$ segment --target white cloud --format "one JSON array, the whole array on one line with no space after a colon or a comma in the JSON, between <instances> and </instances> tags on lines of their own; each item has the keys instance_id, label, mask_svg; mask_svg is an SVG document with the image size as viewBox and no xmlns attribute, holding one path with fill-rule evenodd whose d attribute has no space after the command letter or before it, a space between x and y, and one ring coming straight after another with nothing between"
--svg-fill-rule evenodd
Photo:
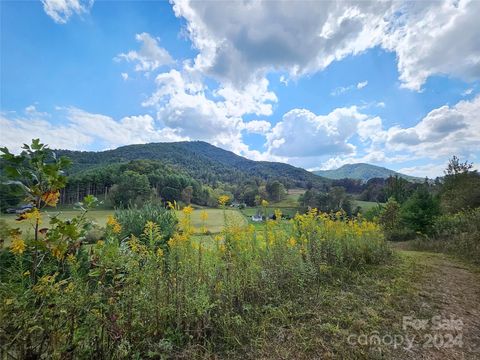
<instances>
[{"instance_id":1,"label":"white cloud","mask_svg":"<svg viewBox=\"0 0 480 360\"><path fill-rule=\"evenodd\" d=\"M354 3L258 1L250 2L202 2L183 0L174 1L174 10L176 15L187 20L186 29L194 45L200 52L195 61L195 67L224 81L241 84L263 76L267 72L273 69L287 72L294 77L324 69L333 61L341 59L350 54L357 54L379 42L387 23L382 19L390 10L388 3L378 3L358 2Z\"/></svg>"},{"instance_id":2,"label":"white cloud","mask_svg":"<svg viewBox=\"0 0 480 360\"><path fill-rule=\"evenodd\" d=\"M67 23L70 17L75 14L80 15L84 14L89 12L95 0L42 0L44 10L48 16L50 16L56 23L63 24Z\"/></svg>"},{"instance_id":3,"label":"white cloud","mask_svg":"<svg viewBox=\"0 0 480 360\"><path fill-rule=\"evenodd\" d=\"M29 143L33 137L37 137L54 148L84 150L94 143L101 144L106 148L110 148L137 143L189 140L177 134L175 129L166 128L156 129L154 119L149 115L142 115L125 117L117 121L110 117L105 115L90 113L74 107L58 108L59 114L49 114L36 111L32 113L32 108L28 107L23 116L12 112L0 114L0 142L5 146L14 151L19 152L23 143ZM56 116L66 117L67 121L61 125L56 124L49 119Z\"/></svg>"},{"instance_id":4,"label":"white cloud","mask_svg":"<svg viewBox=\"0 0 480 360\"><path fill-rule=\"evenodd\" d=\"M136 35L136 40L142 44L139 51L132 50L127 53L122 53L113 59L117 61L124 60L128 62L132 62L136 63L135 67L135 71L151 72L162 66L172 64L174 61L167 50L159 46L159 40L144 32Z\"/></svg>"},{"instance_id":5,"label":"white cloud","mask_svg":"<svg viewBox=\"0 0 480 360\"><path fill-rule=\"evenodd\" d=\"M480 123L478 120L478 114L480 111L480 95L470 101L461 101L453 106L443 106L430 111L417 125L408 128L404 128L397 126L391 128L386 131L387 139L386 143L387 149L395 151L406 151L421 156L427 156L431 158L450 156L454 154L472 154L480 148Z\"/></svg>"},{"instance_id":6,"label":"white cloud","mask_svg":"<svg viewBox=\"0 0 480 360\"><path fill-rule=\"evenodd\" d=\"M434 178L438 176L444 176L444 171L447 166L447 162L439 164L432 163L424 165L419 165L407 167L399 168L398 172L412 176L421 177L425 177Z\"/></svg>"},{"instance_id":7,"label":"white cloud","mask_svg":"<svg viewBox=\"0 0 480 360\"><path fill-rule=\"evenodd\" d=\"M477 118L480 111L480 95L470 101L462 101L452 106L443 106L431 111L413 127L393 126L385 129L381 117L363 114L358 107L338 108L325 115L317 115L305 109L295 109L285 114L282 119L267 134L267 155L280 157L291 164L311 169L323 169L336 168L344 164L363 162L381 164L403 163L439 159L445 160L455 154L464 158L474 159L480 155L480 123ZM433 174L433 170L419 168L417 173L423 176ZM412 166L403 166L407 168L411 167L410 174L414 171Z\"/></svg>"},{"instance_id":8,"label":"white cloud","mask_svg":"<svg viewBox=\"0 0 480 360\"><path fill-rule=\"evenodd\" d=\"M429 76L446 74L467 80L480 79L480 28L477 23L477 15L480 10L480 2L475 0L412 2L333 2L329 1L311 2L258 1L250 2L204 2L185 0L174 0L174 9L176 16L185 18L187 32L195 48L199 50L194 67L219 79L237 84L243 84L264 75L271 70L284 71L295 77L320 71L333 62L377 46L396 52L401 81L404 87L418 91Z\"/></svg>"},{"instance_id":9,"label":"white cloud","mask_svg":"<svg viewBox=\"0 0 480 360\"><path fill-rule=\"evenodd\" d=\"M249 133L253 133L265 135L271 128L271 124L267 121L263 120L253 120L246 123L245 124L245 130Z\"/></svg>"},{"instance_id":10,"label":"white cloud","mask_svg":"<svg viewBox=\"0 0 480 360\"><path fill-rule=\"evenodd\" d=\"M334 89L330 94L330 95L335 96L337 96L345 93L354 89L354 86L352 85L351 85L344 87L345 86L341 86Z\"/></svg>"},{"instance_id":11,"label":"white cloud","mask_svg":"<svg viewBox=\"0 0 480 360\"><path fill-rule=\"evenodd\" d=\"M156 79L157 89L142 105L149 107L154 107L157 112L157 120L161 122L168 127L176 129L181 136L207 141L240 154L259 157L259 154L251 153L247 145L242 142L242 130L247 129L249 125L245 125L241 117L247 114L266 115L272 115L272 103L278 101L274 93L268 91L268 80L262 79L248 84L241 90L228 85L224 86L220 85L214 92L209 91L197 77L199 73L193 72L187 67L180 71L173 69L168 72L159 74Z\"/></svg>"},{"instance_id":12,"label":"white cloud","mask_svg":"<svg viewBox=\"0 0 480 360\"><path fill-rule=\"evenodd\" d=\"M129 76L128 73L121 73L122 79L124 80L128 80Z\"/></svg>"},{"instance_id":13,"label":"white cloud","mask_svg":"<svg viewBox=\"0 0 480 360\"><path fill-rule=\"evenodd\" d=\"M358 88L356 89L361 89L367 86L368 85L368 81L367 80L362 82L357 83L356 87Z\"/></svg>"},{"instance_id":14,"label":"white cloud","mask_svg":"<svg viewBox=\"0 0 480 360\"><path fill-rule=\"evenodd\" d=\"M356 134L360 123L368 119L367 115L361 114L355 106L347 108L338 108L326 115L317 115L306 109L295 109L290 111L283 116L281 121L276 124L267 136L267 141L268 151L274 155L289 157L303 157L320 156L340 154L352 154L355 150L355 146L349 142L352 136Z\"/></svg>"},{"instance_id":15,"label":"white cloud","mask_svg":"<svg viewBox=\"0 0 480 360\"><path fill-rule=\"evenodd\" d=\"M462 94L460 95L465 96L472 94L474 90L473 88L469 88L467 89L463 92L462 93Z\"/></svg>"},{"instance_id":16,"label":"white cloud","mask_svg":"<svg viewBox=\"0 0 480 360\"><path fill-rule=\"evenodd\" d=\"M396 52L400 77L404 87L415 90L419 90L429 76L437 74L454 76L468 81L480 78L480 26L478 26L478 15L480 11L480 2L476 0L460 0L458 1L431 1L407 2L402 5L390 20L390 29L382 41L382 46L389 50Z\"/></svg>"}]
</instances>

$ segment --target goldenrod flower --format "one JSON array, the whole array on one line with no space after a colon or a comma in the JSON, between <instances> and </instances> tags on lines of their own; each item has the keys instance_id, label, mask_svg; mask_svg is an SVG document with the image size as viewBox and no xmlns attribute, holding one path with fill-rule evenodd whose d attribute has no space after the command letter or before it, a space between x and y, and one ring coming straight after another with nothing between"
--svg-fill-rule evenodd
<instances>
[{"instance_id":1,"label":"goldenrod flower","mask_svg":"<svg viewBox=\"0 0 480 360\"><path fill-rule=\"evenodd\" d=\"M158 248L157 251L157 256L160 258L162 258L164 254L164 252L162 248Z\"/></svg>"},{"instance_id":2,"label":"goldenrod flower","mask_svg":"<svg viewBox=\"0 0 480 360\"><path fill-rule=\"evenodd\" d=\"M25 251L26 247L25 242L17 235L16 234L13 238L12 243L10 247L11 248L10 251L15 254L21 254Z\"/></svg>"},{"instance_id":3,"label":"goldenrod flower","mask_svg":"<svg viewBox=\"0 0 480 360\"><path fill-rule=\"evenodd\" d=\"M261 202L261 206L263 207L267 207L269 204L270 203L266 200L262 200Z\"/></svg>"},{"instance_id":4,"label":"goldenrod flower","mask_svg":"<svg viewBox=\"0 0 480 360\"><path fill-rule=\"evenodd\" d=\"M291 237L288 241L288 243L290 247L294 247L296 244L297 243L295 238Z\"/></svg>"},{"instance_id":5,"label":"goldenrod flower","mask_svg":"<svg viewBox=\"0 0 480 360\"><path fill-rule=\"evenodd\" d=\"M277 209L274 210L275 219L277 220L281 220L282 214L281 210Z\"/></svg>"},{"instance_id":6,"label":"goldenrod flower","mask_svg":"<svg viewBox=\"0 0 480 360\"><path fill-rule=\"evenodd\" d=\"M38 222L38 224L41 224L41 215L39 211L35 206L33 209L20 215L18 219L16 219L20 221L25 220L34 220L34 222Z\"/></svg>"},{"instance_id":7,"label":"goldenrod flower","mask_svg":"<svg viewBox=\"0 0 480 360\"><path fill-rule=\"evenodd\" d=\"M111 227L112 231L116 234L118 234L121 232L122 228L122 227L118 221L111 215L107 217L107 225Z\"/></svg>"},{"instance_id":8,"label":"goldenrod flower","mask_svg":"<svg viewBox=\"0 0 480 360\"><path fill-rule=\"evenodd\" d=\"M192 211L193 213L193 209L190 205L185 207L184 207L182 211L185 215L191 215Z\"/></svg>"},{"instance_id":9,"label":"goldenrod flower","mask_svg":"<svg viewBox=\"0 0 480 360\"><path fill-rule=\"evenodd\" d=\"M218 204L221 206L225 206L226 204L229 200L230 199L228 195L221 195L218 199Z\"/></svg>"}]
</instances>

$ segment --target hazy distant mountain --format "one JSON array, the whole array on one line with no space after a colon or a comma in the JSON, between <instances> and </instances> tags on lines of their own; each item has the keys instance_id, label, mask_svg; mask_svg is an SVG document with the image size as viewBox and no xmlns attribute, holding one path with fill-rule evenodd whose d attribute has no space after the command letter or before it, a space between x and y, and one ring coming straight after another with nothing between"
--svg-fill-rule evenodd
<instances>
[{"instance_id":1,"label":"hazy distant mountain","mask_svg":"<svg viewBox=\"0 0 480 360\"><path fill-rule=\"evenodd\" d=\"M78 173L85 170L110 164L144 159L161 161L205 184L213 184L218 181L228 183L243 183L247 181L253 181L257 178L268 180L279 180L293 187L306 187L310 185L321 187L327 186L332 181L322 177L316 176L307 170L283 163L262 161L253 161L202 141L183 142L155 143L123 146L113 150L94 152L62 150L56 150L57 154L67 156L73 160L73 165L69 174Z\"/></svg>"},{"instance_id":2,"label":"hazy distant mountain","mask_svg":"<svg viewBox=\"0 0 480 360\"><path fill-rule=\"evenodd\" d=\"M395 171L386 168L365 163L356 163L354 164L347 164L337 169L333 170L320 170L312 172L317 175L332 179L341 179L345 178L358 179L365 181L367 181L372 178L387 178L391 176L398 176L406 179L410 181L418 181L423 179L399 173Z\"/></svg>"}]
</instances>

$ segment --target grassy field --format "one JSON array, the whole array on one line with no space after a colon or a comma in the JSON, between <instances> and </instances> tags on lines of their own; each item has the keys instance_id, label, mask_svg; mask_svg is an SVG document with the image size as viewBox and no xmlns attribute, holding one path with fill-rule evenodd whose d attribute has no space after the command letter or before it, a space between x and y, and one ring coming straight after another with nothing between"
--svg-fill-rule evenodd
<instances>
[{"instance_id":1,"label":"grassy field","mask_svg":"<svg viewBox=\"0 0 480 360\"><path fill-rule=\"evenodd\" d=\"M210 233L217 233L221 232L225 224L224 213L222 209L205 209L201 210L196 210L191 214L191 218L192 224L198 234L200 232L203 225L203 221L201 219L201 214L204 210L208 215L205 226ZM238 223L243 225L247 223L245 218L238 210L230 209L226 209L225 212L227 218L227 222L232 222ZM184 215L181 211L177 211L177 215L180 220Z\"/></svg>"},{"instance_id":2,"label":"grassy field","mask_svg":"<svg viewBox=\"0 0 480 360\"><path fill-rule=\"evenodd\" d=\"M207 209L203 210L195 210L192 214L192 225L200 231L203 224L200 215L202 211L206 211L208 215L206 226L211 233L217 233L221 231L224 225L224 217L223 210L219 209ZM20 222L16 221L17 216L13 214L1 214L0 219L5 221L8 226L12 228L19 228L25 233L31 232L31 227L26 221ZM114 213L114 209L108 210L93 210L88 213L88 218L94 221L101 226L105 226L108 216L115 214ZM42 224L46 227L48 227L49 219L49 214L53 216L60 212L60 218L65 219L71 218L79 214L79 211L71 210L51 211L42 215ZM243 224L247 223L245 218L238 210L226 209L227 221L235 221ZM180 219L184 214L180 211L177 211L177 215Z\"/></svg>"},{"instance_id":3,"label":"grassy field","mask_svg":"<svg viewBox=\"0 0 480 360\"><path fill-rule=\"evenodd\" d=\"M17 215L13 214L1 214L0 219L5 221L8 226L12 228L19 228L22 232L27 233L32 230L31 225L26 221L20 222L16 221ZM53 216L60 213L60 219L68 219L80 214L80 212L75 210L67 210L53 211L49 210L48 212L42 213L42 225L48 228L49 224L49 215ZM91 210L87 215L88 218L94 221L101 226L105 226L107 219L108 215L113 215L114 210Z\"/></svg>"},{"instance_id":4,"label":"grassy field","mask_svg":"<svg viewBox=\"0 0 480 360\"><path fill-rule=\"evenodd\" d=\"M289 189L285 199L284 199L278 202L272 203L272 206L274 206L278 208L289 207L298 207L298 200L300 196L304 194L306 190L304 189Z\"/></svg>"},{"instance_id":5,"label":"grassy field","mask_svg":"<svg viewBox=\"0 0 480 360\"><path fill-rule=\"evenodd\" d=\"M365 212L371 209L372 208L376 207L379 203L375 202L365 201L358 200L354 200L354 205L355 207L358 206L360 207L362 212Z\"/></svg>"}]
</instances>

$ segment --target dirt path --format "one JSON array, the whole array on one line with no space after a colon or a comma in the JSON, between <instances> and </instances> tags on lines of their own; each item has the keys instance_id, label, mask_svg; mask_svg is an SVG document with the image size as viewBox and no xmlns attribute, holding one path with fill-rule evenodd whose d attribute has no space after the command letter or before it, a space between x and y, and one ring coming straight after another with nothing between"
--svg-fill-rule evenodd
<instances>
[{"instance_id":1,"label":"dirt path","mask_svg":"<svg viewBox=\"0 0 480 360\"><path fill-rule=\"evenodd\" d=\"M432 329L432 318L425 330L418 347L410 353L411 359L430 359L434 360L459 359L480 359L480 273L470 269L465 265L444 255L431 253L425 253L422 257L426 263L428 271L419 287L421 296L425 298L423 306L430 307L434 315L438 316L446 326L445 320L454 320L447 324L453 326L449 329L441 330Z\"/></svg>"}]
</instances>

